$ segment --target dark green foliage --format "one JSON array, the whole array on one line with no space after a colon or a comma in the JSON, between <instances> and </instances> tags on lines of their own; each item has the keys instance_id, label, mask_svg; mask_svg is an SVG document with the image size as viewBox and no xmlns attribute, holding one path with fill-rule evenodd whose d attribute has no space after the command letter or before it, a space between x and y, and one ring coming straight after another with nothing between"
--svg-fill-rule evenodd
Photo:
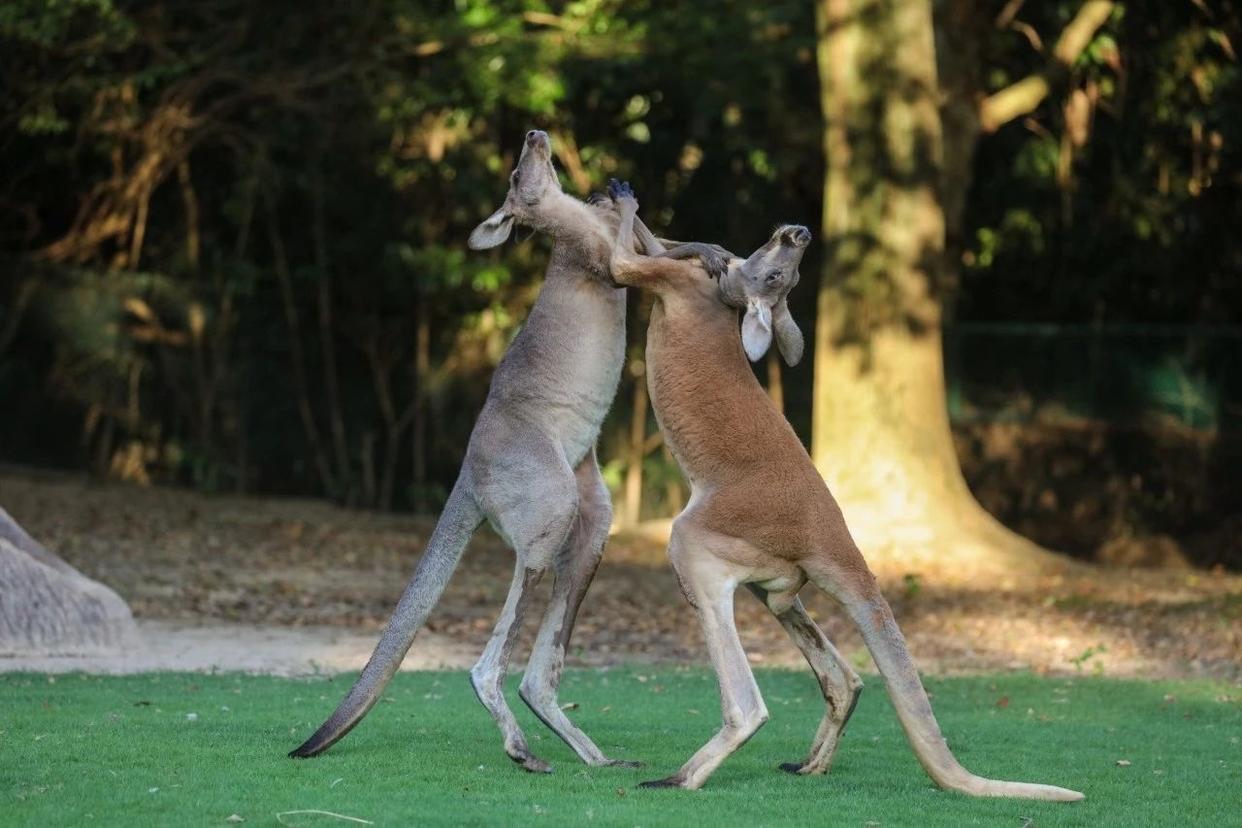
<instances>
[{"instance_id":1,"label":"dark green foliage","mask_svg":"<svg viewBox=\"0 0 1242 828\"><path fill-rule=\"evenodd\" d=\"M1066 139L1065 95L1047 100L1030 123L1014 121L980 143L974 187L968 205L969 237L959 305L960 316L967 319L1081 322L1242 323L1242 253L1236 228L1242 223L1242 72L1235 49L1242 46L1242 18L1236 2L1136 2L1122 4L1076 64L1068 86L1096 100L1088 106L1086 141L1079 146ZM990 91L1035 69L1042 58L1018 32L1009 32L986 41ZM1020 16L1048 38L1063 24L1079 3L1026 4Z\"/></svg>"},{"instance_id":2,"label":"dark green foliage","mask_svg":"<svg viewBox=\"0 0 1242 828\"><path fill-rule=\"evenodd\" d=\"M466 252L464 238L499 202L518 139L531 126L552 130L566 187L574 193L619 174L635 182L649 223L673 237L717 241L744 252L780 220L819 224L824 170L812 3L725 0L696 4L498 0L259 3L225 0L190 3L19 0L0 8L0 458L218 489L325 494L356 505L430 508L451 483L492 367L530 306L547 242L526 240L489 255ZM961 318L1237 324L1241 145L1235 4L1142 2L1125 3L1030 123L1014 122L980 141L964 231L967 261L956 300ZM990 25L1002 2L977 4L982 91L992 91L1038 67L1044 58L1015 30ZM1090 87L1098 91L1088 140L1062 165L1066 95ZM812 369L809 360L783 377L788 416L806 437ZM1019 16L1051 43L1078 3L1024 4ZM810 251L793 311L812 330L819 251ZM604 460L617 456L629 427L628 383L602 438ZM647 459L649 495L663 490L670 472L658 451Z\"/></svg>"}]
</instances>

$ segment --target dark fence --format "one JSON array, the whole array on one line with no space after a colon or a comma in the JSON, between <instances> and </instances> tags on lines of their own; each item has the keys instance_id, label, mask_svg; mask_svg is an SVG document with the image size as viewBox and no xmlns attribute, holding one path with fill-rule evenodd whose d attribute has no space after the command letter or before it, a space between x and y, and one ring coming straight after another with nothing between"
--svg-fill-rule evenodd
<instances>
[{"instance_id":1,"label":"dark fence","mask_svg":"<svg viewBox=\"0 0 1242 828\"><path fill-rule=\"evenodd\" d=\"M950 414L955 423L1010 422L1094 421L1126 426L1179 427L1197 431L1242 432L1242 327L1133 324L1078 325L960 322L945 328L945 348Z\"/></svg>"}]
</instances>

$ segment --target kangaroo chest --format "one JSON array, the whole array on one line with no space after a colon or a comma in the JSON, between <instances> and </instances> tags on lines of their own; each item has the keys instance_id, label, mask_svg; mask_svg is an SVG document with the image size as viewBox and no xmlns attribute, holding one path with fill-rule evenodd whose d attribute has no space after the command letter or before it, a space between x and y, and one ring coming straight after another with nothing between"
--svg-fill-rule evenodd
<instances>
[{"instance_id":1,"label":"kangaroo chest","mask_svg":"<svg viewBox=\"0 0 1242 828\"><path fill-rule=\"evenodd\" d=\"M562 333L564 342L558 363L550 368L560 381L549 389L548 421L561 437L567 459L574 465L584 457L596 443L602 423L610 408L618 387L625 356L625 291L616 291L613 295L588 303L576 303L575 308L565 310Z\"/></svg>"},{"instance_id":2,"label":"kangaroo chest","mask_svg":"<svg viewBox=\"0 0 1242 828\"><path fill-rule=\"evenodd\" d=\"M538 300L494 376L490 402L504 410L506 417L525 423L522 427L536 429L559 442L567 460L575 466L593 446L616 392L625 355L625 292L591 281L589 276L550 273Z\"/></svg>"},{"instance_id":3,"label":"kangaroo chest","mask_svg":"<svg viewBox=\"0 0 1242 828\"><path fill-rule=\"evenodd\" d=\"M697 487L710 483L722 460L728 458L738 423L734 395L739 383L721 370L722 356L718 348L730 345L731 319L684 319L682 313L671 313L657 300L652 313L646 349L648 384L652 405L668 446L692 486Z\"/></svg>"}]
</instances>

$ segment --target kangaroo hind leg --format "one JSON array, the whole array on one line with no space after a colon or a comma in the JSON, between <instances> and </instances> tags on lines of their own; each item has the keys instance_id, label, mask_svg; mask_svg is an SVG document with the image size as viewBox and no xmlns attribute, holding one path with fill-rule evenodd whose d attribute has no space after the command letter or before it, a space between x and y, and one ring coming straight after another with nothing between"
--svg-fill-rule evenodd
<instances>
[{"instance_id":1,"label":"kangaroo hind leg","mask_svg":"<svg viewBox=\"0 0 1242 828\"><path fill-rule=\"evenodd\" d=\"M748 662L735 626L733 599L739 576L728 563L713 556L703 541L714 542L721 540L709 533L702 538L679 523L670 542L669 555L687 597L697 610L709 653L718 679L723 722L720 730L673 775L665 779L644 783L642 787L679 787L689 789L698 789L725 759L743 745L768 720L768 713Z\"/></svg>"},{"instance_id":2,"label":"kangaroo hind leg","mask_svg":"<svg viewBox=\"0 0 1242 828\"><path fill-rule=\"evenodd\" d=\"M526 705L588 765L640 767L641 763L609 759L590 738L569 719L559 704L559 685L568 645L580 606L592 581L601 558L611 523L612 510L609 494L598 467L593 451L579 465L575 471L578 494L578 516L556 561L554 587L519 692Z\"/></svg>"},{"instance_id":3,"label":"kangaroo hind leg","mask_svg":"<svg viewBox=\"0 0 1242 828\"><path fill-rule=\"evenodd\" d=\"M859 630L884 681L895 711L916 757L930 776L940 787L974 796L996 796L1055 801L1075 801L1084 798L1080 792L1049 785L991 779L976 775L962 766L950 751L940 730L918 672L890 608L868 570L841 566L842 555L833 556L826 553L817 560L804 564L809 579L839 601Z\"/></svg>"},{"instance_id":4,"label":"kangaroo hind leg","mask_svg":"<svg viewBox=\"0 0 1242 828\"><path fill-rule=\"evenodd\" d=\"M515 554L515 570L509 593L492 635L482 655L470 672L471 683L481 703L488 709L503 734L505 752L526 770L534 772L551 772L551 766L534 755L504 696L504 680L532 591L564 545L577 516L577 493L572 472L562 458L559 468L553 465L545 468L539 478L527 481L528 492L539 499L535 502L523 492L501 492L510 495L505 508L493 510L497 528L512 544Z\"/></svg>"},{"instance_id":5,"label":"kangaroo hind leg","mask_svg":"<svg viewBox=\"0 0 1242 828\"><path fill-rule=\"evenodd\" d=\"M800 599L794 598L791 606L768 606L803 655L815 676L826 704L825 713L816 733L807 759L802 762L783 763L780 768L788 772L802 775L823 774L829 771L837 746L861 693L863 682L854 669L850 666L807 612ZM767 595L761 587L752 584L748 587L763 603L768 604Z\"/></svg>"}]
</instances>

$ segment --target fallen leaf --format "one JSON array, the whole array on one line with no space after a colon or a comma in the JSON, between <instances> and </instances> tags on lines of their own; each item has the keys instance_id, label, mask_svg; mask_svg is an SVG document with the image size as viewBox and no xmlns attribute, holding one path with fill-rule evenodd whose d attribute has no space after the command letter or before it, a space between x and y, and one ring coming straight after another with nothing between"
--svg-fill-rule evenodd
<instances>
[{"instance_id":1,"label":"fallen leaf","mask_svg":"<svg viewBox=\"0 0 1242 828\"><path fill-rule=\"evenodd\" d=\"M1130 760L1124 759L1118 759L1115 764L1120 767L1128 767L1132 764Z\"/></svg>"}]
</instances>

